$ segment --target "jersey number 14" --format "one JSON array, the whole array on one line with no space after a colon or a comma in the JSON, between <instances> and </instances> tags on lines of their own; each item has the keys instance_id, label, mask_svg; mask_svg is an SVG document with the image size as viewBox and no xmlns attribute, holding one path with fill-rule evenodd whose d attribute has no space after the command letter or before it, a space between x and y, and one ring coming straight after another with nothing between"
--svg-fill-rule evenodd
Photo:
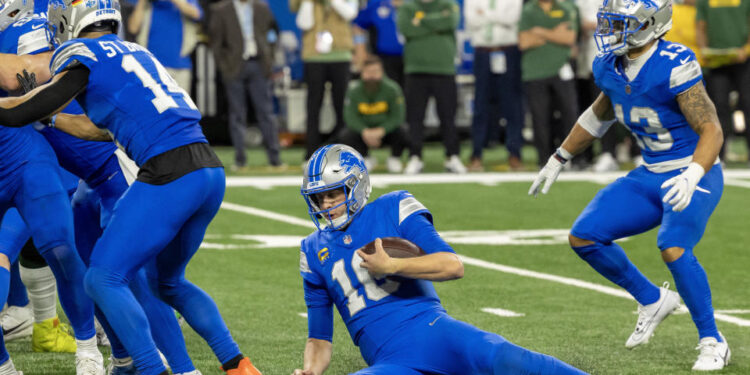
<instances>
[{"instance_id":1,"label":"jersey number 14","mask_svg":"<svg viewBox=\"0 0 750 375\"><path fill-rule=\"evenodd\" d=\"M156 96L151 101L159 114L171 108L178 108L179 106L172 96L166 93L162 87L163 83L169 92L180 95L189 108L196 110L198 109L189 96L174 80L168 73L164 67L151 56L150 56L158 73L161 83L157 82L154 78L133 55L128 54L123 56L122 61L122 68L129 73L134 73L142 83L144 87L149 89Z\"/></svg>"}]
</instances>

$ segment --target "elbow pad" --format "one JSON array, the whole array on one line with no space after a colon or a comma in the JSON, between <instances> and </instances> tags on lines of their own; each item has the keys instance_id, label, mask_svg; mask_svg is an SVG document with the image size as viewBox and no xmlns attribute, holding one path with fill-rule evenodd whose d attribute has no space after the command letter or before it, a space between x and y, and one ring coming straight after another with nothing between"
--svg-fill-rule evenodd
<instances>
[{"instance_id":1,"label":"elbow pad","mask_svg":"<svg viewBox=\"0 0 750 375\"><path fill-rule=\"evenodd\" d=\"M601 138L607 131L616 121L616 119L608 120L603 121L598 119L596 115L591 107L590 107L581 114L577 121L585 130L593 136L597 138Z\"/></svg>"}]
</instances>

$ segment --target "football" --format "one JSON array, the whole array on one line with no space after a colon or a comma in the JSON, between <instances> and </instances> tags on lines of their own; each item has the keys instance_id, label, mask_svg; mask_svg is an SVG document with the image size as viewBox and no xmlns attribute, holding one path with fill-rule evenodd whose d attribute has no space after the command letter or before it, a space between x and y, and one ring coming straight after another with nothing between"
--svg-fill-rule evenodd
<instances>
[{"instance_id":1,"label":"football","mask_svg":"<svg viewBox=\"0 0 750 375\"><path fill-rule=\"evenodd\" d=\"M381 239L385 252L390 256L396 258L407 258L425 255L425 252L419 247L413 243L405 239L396 237L386 237ZM363 252L367 254L373 254L375 251L375 241L373 241L362 247Z\"/></svg>"}]
</instances>

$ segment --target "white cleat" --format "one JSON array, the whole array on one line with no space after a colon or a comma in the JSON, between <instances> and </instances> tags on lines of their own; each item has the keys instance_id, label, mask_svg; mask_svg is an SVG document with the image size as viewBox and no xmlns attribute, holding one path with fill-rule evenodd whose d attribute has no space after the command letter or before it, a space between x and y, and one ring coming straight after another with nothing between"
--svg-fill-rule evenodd
<instances>
[{"instance_id":1,"label":"white cleat","mask_svg":"<svg viewBox=\"0 0 750 375\"><path fill-rule=\"evenodd\" d=\"M461 161L457 155L452 155L446 160L444 164L446 171L457 174L467 174L467 169Z\"/></svg>"},{"instance_id":2,"label":"white cleat","mask_svg":"<svg viewBox=\"0 0 750 375\"><path fill-rule=\"evenodd\" d=\"M175 374L176 375L202 375L202 373L198 370L196 368L196 370L189 372L185 373Z\"/></svg>"},{"instance_id":3,"label":"white cleat","mask_svg":"<svg viewBox=\"0 0 750 375\"><path fill-rule=\"evenodd\" d=\"M0 326L2 326L4 339L6 342L26 337L31 336L33 329L34 318L30 306L27 305L23 307L17 306L11 306L2 311L0 315Z\"/></svg>"},{"instance_id":4,"label":"white cleat","mask_svg":"<svg viewBox=\"0 0 750 375\"><path fill-rule=\"evenodd\" d=\"M698 371L711 371L720 370L729 364L731 353L727 342L723 335L720 333L722 342L718 342L717 338L711 337L706 337L701 339L696 349L700 351L697 359L692 369Z\"/></svg>"},{"instance_id":5,"label":"white cleat","mask_svg":"<svg viewBox=\"0 0 750 375\"><path fill-rule=\"evenodd\" d=\"M680 298L679 293L669 290L669 283L666 281L660 289L660 299L653 303L645 306L639 304L638 309L638 320L635 329L626 342L626 348L631 349L639 345L647 343L653 335L656 328L664 319L680 307Z\"/></svg>"},{"instance_id":6,"label":"white cleat","mask_svg":"<svg viewBox=\"0 0 750 375\"><path fill-rule=\"evenodd\" d=\"M111 344L103 328L97 319L95 319L96 338L98 346L102 346L111 347Z\"/></svg>"},{"instance_id":7,"label":"white cleat","mask_svg":"<svg viewBox=\"0 0 750 375\"><path fill-rule=\"evenodd\" d=\"M97 351L96 352L88 351L78 351L76 354L76 375L105 375L105 370L101 353Z\"/></svg>"},{"instance_id":8,"label":"white cleat","mask_svg":"<svg viewBox=\"0 0 750 375\"><path fill-rule=\"evenodd\" d=\"M411 175L415 175L421 173L424 166L424 164L419 156L412 155L409 160L405 169L404 170L404 174Z\"/></svg>"},{"instance_id":9,"label":"white cleat","mask_svg":"<svg viewBox=\"0 0 750 375\"><path fill-rule=\"evenodd\" d=\"M400 158L392 156L388 157L388 158L386 162L387 169L389 173L401 173L403 169L403 165Z\"/></svg>"}]
</instances>

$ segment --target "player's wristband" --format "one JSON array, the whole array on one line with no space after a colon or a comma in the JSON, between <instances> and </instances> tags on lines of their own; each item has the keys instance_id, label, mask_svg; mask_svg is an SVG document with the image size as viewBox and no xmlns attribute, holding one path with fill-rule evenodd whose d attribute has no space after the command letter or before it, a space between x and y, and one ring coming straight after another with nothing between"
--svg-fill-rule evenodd
<instances>
[{"instance_id":1,"label":"player's wristband","mask_svg":"<svg viewBox=\"0 0 750 375\"><path fill-rule=\"evenodd\" d=\"M356 35L353 37L353 41L355 45L365 44L366 42L366 37L363 35Z\"/></svg>"},{"instance_id":2,"label":"player's wristband","mask_svg":"<svg viewBox=\"0 0 750 375\"><path fill-rule=\"evenodd\" d=\"M553 157L557 160L562 164L564 164L573 157L573 155L562 147L559 147L553 155Z\"/></svg>"}]
</instances>

